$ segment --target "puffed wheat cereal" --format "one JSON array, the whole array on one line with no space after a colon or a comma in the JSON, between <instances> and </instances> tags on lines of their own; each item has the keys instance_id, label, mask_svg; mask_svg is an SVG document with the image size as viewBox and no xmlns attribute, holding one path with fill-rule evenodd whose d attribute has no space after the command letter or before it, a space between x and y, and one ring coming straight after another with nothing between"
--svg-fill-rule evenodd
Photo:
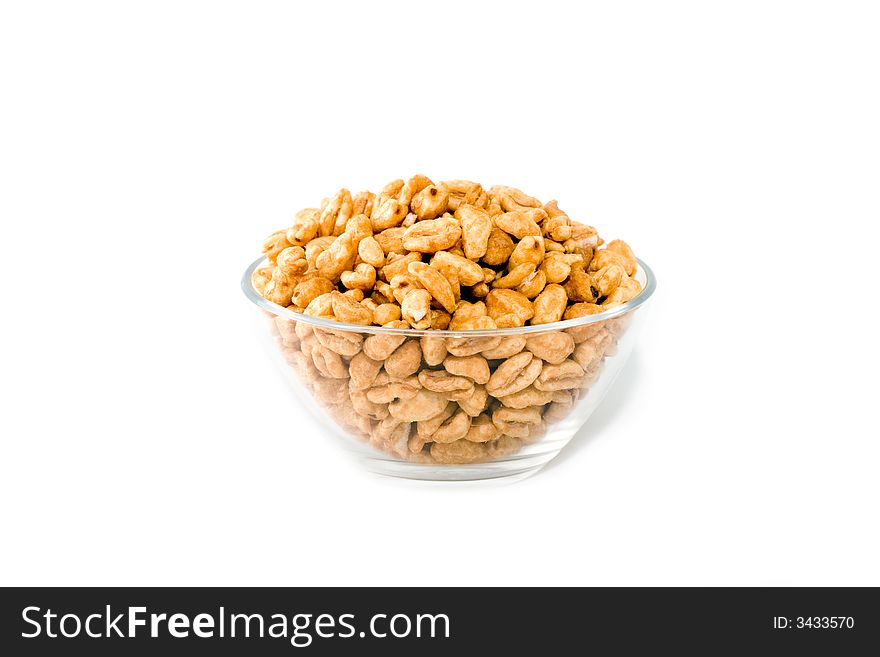
<instances>
[{"instance_id":1,"label":"puffed wheat cereal","mask_svg":"<svg viewBox=\"0 0 880 657\"><path fill-rule=\"evenodd\" d=\"M287 228L274 232L261 245L266 259L250 278L254 289L267 300L318 322L276 316L272 324L284 359L343 429L392 456L421 463L464 464L508 457L537 440L554 424L563 422L599 377L605 359L613 356L631 318L625 315L566 328L553 328L557 322L584 318L625 304L641 294L638 260L624 240L603 241L594 227L573 220L554 200L546 203L512 186L485 186L469 180L434 181L421 174L390 182L376 192L341 189L315 206L298 211ZM502 330L497 335L431 335L432 330L470 331ZM328 328L327 321L362 327Z\"/></svg>"}]
</instances>

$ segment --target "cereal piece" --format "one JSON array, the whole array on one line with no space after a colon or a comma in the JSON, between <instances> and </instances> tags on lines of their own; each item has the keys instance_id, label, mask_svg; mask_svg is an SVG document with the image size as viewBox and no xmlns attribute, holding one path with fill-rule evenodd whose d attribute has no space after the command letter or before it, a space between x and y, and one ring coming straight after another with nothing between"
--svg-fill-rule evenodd
<instances>
[{"instance_id":1,"label":"cereal piece","mask_svg":"<svg viewBox=\"0 0 880 657\"><path fill-rule=\"evenodd\" d=\"M424 289L420 281L415 276L411 275L407 273L397 275L392 278L390 284L394 300L401 304L408 293L413 290Z\"/></svg>"},{"instance_id":2,"label":"cereal piece","mask_svg":"<svg viewBox=\"0 0 880 657\"><path fill-rule=\"evenodd\" d=\"M316 297L312 300L304 310L304 314L315 317L330 319L335 319L332 303L333 295L333 291Z\"/></svg>"},{"instance_id":3,"label":"cereal piece","mask_svg":"<svg viewBox=\"0 0 880 657\"><path fill-rule=\"evenodd\" d=\"M360 334L349 331L331 331L324 329L314 328L314 334L320 344L334 352L344 357L351 358L361 351L363 343L363 338Z\"/></svg>"},{"instance_id":4,"label":"cereal piece","mask_svg":"<svg viewBox=\"0 0 880 657\"><path fill-rule=\"evenodd\" d=\"M338 354L322 345L319 345L313 349L311 354L313 362L318 371L325 377L340 378L347 378L348 374L347 368Z\"/></svg>"},{"instance_id":5,"label":"cereal piece","mask_svg":"<svg viewBox=\"0 0 880 657\"><path fill-rule=\"evenodd\" d=\"M542 237L542 231L535 220L536 214L524 211L515 211L511 212L506 212L493 218L496 227L518 239L522 239L528 235Z\"/></svg>"},{"instance_id":6,"label":"cereal piece","mask_svg":"<svg viewBox=\"0 0 880 657\"><path fill-rule=\"evenodd\" d=\"M494 224L488 213L471 205L461 205L455 212L455 217L461 222L463 248L466 258L476 261L485 256L487 252L490 237Z\"/></svg>"},{"instance_id":7,"label":"cereal piece","mask_svg":"<svg viewBox=\"0 0 880 657\"><path fill-rule=\"evenodd\" d=\"M263 296L271 302L285 307L290 305L294 289L294 282L281 268L275 267L270 278L263 291Z\"/></svg>"},{"instance_id":8,"label":"cereal piece","mask_svg":"<svg viewBox=\"0 0 880 657\"><path fill-rule=\"evenodd\" d=\"M363 350L366 355L375 360L383 361L389 357L406 339L406 335L390 334L382 334L371 335L364 340ZM403 321L396 321L385 325L389 328L403 329L409 326Z\"/></svg>"},{"instance_id":9,"label":"cereal piece","mask_svg":"<svg viewBox=\"0 0 880 657\"><path fill-rule=\"evenodd\" d=\"M579 344L584 341L588 340L598 333L603 330L604 322L593 322L593 323L564 330L574 339L575 344ZM598 306L593 303L578 303L568 307L562 319L576 319L596 314L605 310L605 306Z\"/></svg>"},{"instance_id":10,"label":"cereal piece","mask_svg":"<svg viewBox=\"0 0 880 657\"><path fill-rule=\"evenodd\" d=\"M502 214L504 211L501 206L497 199L490 197L489 202L485 208L487 213L493 218Z\"/></svg>"},{"instance_id":11,"label":"cereal piece","mask_svg":"<svg viewBox=\"0 0 880 657\"><path fill-rule=\"evenodd\" d=\"M542 417L546 424L554 424L566 418L570 413L574 406L574 398L569 396L560 400L554 399L546 408ZM575 391L559 391L565 393Z\"/></svg>"},{"instance_id":12,"label":"cereal piece","mask_svg":"<svg viewBox=\"0 0 880 657\"><path fill-rule=\"evenodd\" d=\"M506 458L522 449L523 443L520 439L505 435L501 435L497 440L486 444L488 459L499 459Z\"/></svg>"},{"instance_id":13,"label":"cereal piece","mask_svg":"<svg viewBox=\"0 0 880 657\"><path fill-rule=\"evenodd\" d=\"M471 288L471 292L472 296L478 299L484 299L489 293L492 289L485 283L479 283Z\"/></svg>"},{"instance_id":14,"label":"cereal piece","mask_svg":"<svg viewBox=\"0 0 880 657\"><path fill-rule=\"evenodd\" d=\"M478 384L486 384L490 377L490 373L488 363L486 359L479 355L466 356L468 357L452 356L448 356L443 360L443 365L447 372L454 375L465 377Z\"/></svg>"},{"instance_id":15,"label":"cereal piece","mask_svg":"<svg viewBox=\"0 0 880 657\"><path fill-rule=\"evenodd\" d=\"M506 359L521 352L525 347L527 340L525 336L508 336L502 338L498 346L492 349L484 350L482 353L483 357L490 360L497 359Z\"/></svg>"},{"instance_id":16,"label":"cereal piece","mask_svg":"<svg viewBox=\"0 0 880 657\"><path fill-rule=\"evenodd\" d=\"M455 399L466 398L473 394L474 384L471 379L461 376L457 376L443 370L426 370L421 371L418 375L419 383L426 389L442 394L447 399Z\"/></svg>"},{"instance_id":17,"label":"cereal piece","mask_svg":"<svg viewBox=\"0 0 880 657\"><path fill-rule=\"evenodd\" d=\"M507 211L529 208L540 208L541 204L539 200L526 194L519 189L507 186L493 186L489 191L490 196L497 198L502 207Z\"/></svg>"},{"instance_id":18,"label":"cereal piece","mask_svg":"<svg viewBox=\"0 0 880 657\"><path fill-rule=\"evenodd\" d=\"M393 378L404 379L416 373L421 365L422 355L421 349L417 340L409 340L396 349L384 362L385 371Z\"/></svg>"},{"instance_id":19,"label":"cereal piece","mask_svg":"<svg viewBox=\"0 0 880 657\"><path fill-rule=\"evenodd\" d=\"M453 180L444 182L449 190L449 198L448 205L450 210L454 211L463 205L471 205L482 208L487 201L487 196L479 183L465 180Z\"/></svg>"},{"instance_id":20,"label":"cereal piece","mask_svg":"<svg viewBox=\"0 0 880 657\"><path fill-rule=\"evenodd\" d=\"M363 214L370 218L372 212L373 205L376 195L368 191L362 191L352 196L352 211L353 215Z\"/></svg>"},{"instance_id":21,"label":"cereal piece","mask_svg":"<svg viewBox=\"0 0 880 657\"><path fill-rule=\"evenodd\" d=\"M353 205L350 192L346 189L341 189L337 194L332 197L327 205L321 213L319 220L319 227L318 231L321 236L336 235L341 235L348 220L352 215Z\"/></svg>"},{"instance_id":22,"label":"cereal piece","mask_svg":"<svg viewBox=\"0 0 880 657\"><path fill-rule=\"evenodd\" d=\"M510 270L503 276L497 278L493 281L492 286L494 288L511 289L519 286L535 271L535 265L528 263L523 263Z\"/></svg>"},{"instance_id":23,"label":"cereal piece","mask_svg":"<svg viewBox=\"0 0 880 657\"><path fill-rule=\"evenodd\" d=\"M479 462L487 458L488 452L484 444L467 440L458 440L451 443L432 443L430 450L430 455L437 463L446 464L463 464Z\"/></svg>"},{"instance_id":24,"label":"cereal piece","mask_svg":"<svg viewBox=\"0 0 880 657\"><path fill-rule=\"evenodd\" d=\"M313 336L313 329L310 325L305 322L295 322L295 331L297 338L302 341L308 338ZM306 347L302 346L303 350Z\"/></svg>"},{"instance_id":25,"label":"cereal piece","mask_svg":"<svg viewBox=\"0 0 880 657\"><path fill-rule=\"evenodd\" d=\"M304 246L307 261L308 261L310 269L316 269L317 265L316 266L317 259L323 251L327 249L333 242L336 239L331 236L317 237Z\"/></svg>"},{"instance_id":26,"label":"cereal piece","mask_svg":"<svg viewBox=\"0 0 880 657\"><path fill-rule=\"evenodd\" d=\"M408 267L411 262L420 262L422 257L420 253L413 252L405 255L399 255L395 253L389 254L386 260L386 264L381 270L381 275L384 280L390 283L394 277L408 273Z\"/></svg>"},{"instance_id":27,"label":"cereal piece","mask_svg":"<svg viewBox=\"0 0 880 657\"><path fill-rule=\"evenodd\" d=\"M479 302L471 304L465 301L460 301L457 305L449 326L450 330L467 330L490 329L497 328L494 321L487 314L487 307L483 302Z\"/></svg>"},{"instance_id":28,"label":"cereal piece","mask_svg":"<svg viewBox=\"0 0 880 657\"><path fill-rule=\"evenodd\" d=\"M405 251L402 239L406 229L398 226L387 229L373 235L373 237L382 249L386 256L392 253L401 254Z\"/></svg>"},{"instance_id":29,"label":"cereal piece","mask_svg":"<svg viewBox=\"0 0 880 657\"><path fill-rule=\"evenodd\" d=\"M358 247L362 240L373 235L372 225L370 219L362 214L350 217L344 226L344 232L350 234Z\"/></svg>"},{"instance_id":30,"label":"cereal piece","mask_svg":"<svg viewBox=\"0 0 880 657\"><path fill-rule=\"evenodd\" d=\"M300 341L298 336L296 334L296 326L298 322L279 316L274 316L274 323L282 342L286 345L298 346Z\"/></svg>"},{"instance_id":31,"label":"cereal piece","mask_svg":"<svg viewBox=\"0 0 880 657\"><path fill-rule=\"evenodd\" d=\"M554 331L554 332L531 335L526 338L526 349L547 363L554 364L559 364L566 360L575 350L575 343L571 335L560 331Z\"/></svg>"},{"instance_id":32,"label":"cereal piece","mask_svg":"<svg viewBox=\"0 0 880 657\"><path fill-rule=\"evenodd\" d=\"M311 356L303 351L294 351L285 353L289 362L296 370L301 379L307 383L314 381L322 375L320 373L315 366Z\"/></svg>"},{"instance_id":33,"label":"cereal piece","mask_svg":"<svg viewBox=\"0 0 880 657\"><path fill-rule=\"evenodd\" d=\"M394 417L388 416L379 421L373 428L371 435L371 443L383 450L389 451L402 457L406 456L408 452L408 441L411 430L411 423L402 421Z\"/></svg>"},{"instance_id":34,"label":"cereal piece","mask_svg":"<svg viewBox=\"0 0 880 657\"><path fill-rule=\"evenodd\" d=\"M531 320L532 325L546 324L560 321L565 311L568 298L565 288L557 284L546 285L544 290L538 295L534 302L534 314Z\"/></svg>"},{"instance_id":35,"label":"cereal piece","mask_svg":"<svg viewBox=\"0 0 880 657\"><path fill-rule=\"evenodd\" d=\"M471 417L463 411L459 410L443 422L431 436L433 443L450 443L463 438L467 435L471 425Z\"/></svg>"},{"instance_id":36,"label":"cereal piece","mask_svg":"<svg viewBox=\"0 0 880 657\"><path fill-rule=\"evenodd\" d=\"M500 328L520 327L533 317L535 311L533 305L526 296L513 290L503 289L493 289L486 298L486 307L489 315L494 321L496 326Z\"/></svg>"},{"instance_id":37,"label":"cereal piece","mask_svg":"<svg viewBox=\"0 0 880 657\"><path fill-rule=\"evenodd\" d=\"M524 281L520 285L516 287L516 291L530 299L534 299L543 291L546 286L546 276L543 271L537 270L528 275Z\"/></svg>"},{"instance_id":38,"label":"cereal piece","mask_svg":"<svg viewBox=\"0 0 880 657\"><path fill-rule=\"evenodd\" d=\"M401 309L397 304L391 303L385 303L377 305L373 312L374 320L374 324L383 325L401 318Z\"/></svg>"},{"instance_id":39,"label":"cereal piece","mask_svg":"<svg viewBox=\"0 0 880 657\"><path fill-rule=\"evenodd\" d=\"M592 303L598 299L597 291L593 288L593 279L588 273L581 269L572 269L569 278L564 282L563 287L568 299L575 302L583 302Z\"/></svg>"},{"instance_id":40,"label":"cereal piece","mask_svg":"<svg viewBox=\"0 0 880 657\"><path fill-rule=\"evenodd\" d=\"M397 179L388 183L380 189L379 194L391 197L398 197L405 183L403 179Z\"/></svg>"},{"instance_id":41,"label":"cereal piece","mask_svg":"<svg viewBox=\"0 0 880 657\"><path fill-rule=\"evenodd\" d=\"M436 366L442 363L447 354L446 342L444 338L427 336L420 337L420 343L425 361L430 366Z\"/></svg>"},{"instance_id":42,"label":"cereal piece","mask_svg":"<svg viewBox=\"0 0 880 657\"><path fill-rule=\"evenodd\" d=\"M571 238L564 242L567 252L571 253L592 254L597 247L602 243L595 228L584 224L572 224L571 229Z\"/></svg>"},{"instance_id":43,"label":"cereal piece","mask_svg":"<svg viewBox=\"0 0 880 657\"><path fill-rule=\"evenodd\" d=\"M518 392L532 384L541 373L543 365L542 361L534 356L531 352L526 351L516 355L504 361L492 374L486 386L487 392L494 397L501 397Z\"/></svg>"},{"instance_id":44,"label":"cereal piece","mask_svg":"<svg viewBox=\"0 0 880 657\"><path fill-rule=\"evenodd\" d=\"M307 208L295 213L291 227L286 230L286 238L291 245L305 246L317 236L320 226L320 210L316 208Z\"/></svg>"},{"instance_id":45,"label":"cereal piece","mask_svg":"<svg viewBox=\"0 0 880 657\"><path fill-rule=\"evenodd\" d=\"M334 284L328 279L317 275L311 277L302 279L295 287L292 294L292 302L299 307L306 307L317 297L335 290Z\"/></svg>"},{"instance_id":46,"label":"cereal piece","mask_svg":"<svg viewBox=\"0 0 880 657\"><path fill-rule=\"evenodd\" d=\"M385 261L385 253L377 240L371 235L361 240L358 245L358 255L364 262L369 264L376 268L384 267Z\"/></svg>"},{"instance_id":47,"label":"cereal piece","mask_svg":"<svg viewBox=\"0 0 880 657\"><path fill-rule=\"evenodd\" d=\"M606 297L616 290L627 275L623 267L617 264L613 264L605 266L591 274L593 282L592 286L599 297Z\"/></svg>"},{"instance_id":48,"label":"cereal piece","mask_svg":"<svg viewBox=\"0 0 880 657\"><path fill-rule=\"evenodd\" d=\"M268 237L263 244L263 252L269 261L274 265L278 254L285 249L293 245L286 239L285 231L277 231Z\"/></svg>"},{"instance_id":49,"label":"cereal piece","mask_svg":"<svg viewBox=\"0 0 880 657\"><path fill-rule=\"evenodd\" d=\"M433 330L443 330L447 329L451 320L451 314L442 309L436 309L432 308L430 312L431 316L431 324L430 328Z\"/></svg>"},{"instance_id":50,"label":"cereal piece","mask_svg":"<svg viewBox=\"0 0 880 657\"><path fill-rule=\"evenodd\" d=\"M422 388L410 399L397 399L389 404L388 409L390 415L405 422L416 422L429 419L443 412L447 405L448 401L444 396L438 393Z\"/></svg>"},{"instance_id":51,"label":"cereal piece","mask_svg":"<svg viewBox=\"0 0 880 657\"><path fill-rule=\"evenodd\" d=\"M564 390L578 387L584 375L584 371L578 363L572 360L567 360L562 363L557 365L545 365L534 383L535 388L544 391L551 391Z\"/></svg>"},{"instance_id":52,"label":"cereal piece","mask_svg":"<svg viewBox=\"0 0 880 657\"><path fill-rule=\"evenodd\" d=\"M407 206L401 203L396 199L381 194L375 198L370 219L374 233L378 233L393 227L399 226L407 215Z\"/></svg>"},{"instance_id":53,"label":"cereal piece","mask_svg":"<svg viewBox=\"0 0 880 657\"><path fill-rule=\"evenodd\" d=\"M461 287L458 272L449 262L443 259L438 260L436 257L433 257L430 262L431 267L439 273L445 279L451 293L454 304L453 307L461 300ZM438 252L449 255L449 252Z\"/></svg>"},{"instance_id":54,"label":"cereal piece","mask_svg":"<svg viewBox=\"0 0 880 657\"><path fill-rule=\"evenodd\" d=\"M374 402L369 399L368 393L362 390L349 390L350 401L355 412L363 416L376 420L381 420L389 415L387 404Z\"/></svg>"},{"instance_id":55,"label":"cereal piece","mask_svg":"<svg viewBox=\"0 0 880 657\"><path fill-rule=\"evenodd\" d=\"M443 269L440 271L449 271L454 272L456 279L463 285L469 286L477 284L485 280L485 272L478 264L464 257L445 251L439 251L431 258L431 264Z\"/></svg>"},{"instance_id":56,"label":"cereal piece","mask_svg":"<svg viewBox=\"0 0 880 657\"><path fill-rule=\"evenodd\" d=\"M541 424L541 408L535 406L520 409L516 408L500 407L495 410L492 415L492 421L496 428L502 433L506 435L518 438L528 438L532 428Z\"/></svg>"},{"instance_id":57,"label":"cereal piece","mask_svg":"<svg viewBox=\"0 0 880 657\"><path fill-rule=\"evenodd\" d=\"M483 337L472 337L452 338L448 339L446 344L448 352L455 356L469 356L486 350L493 349L499 345L501 341L501 337L493 336L487 336Z\"/></svg>"},{"instance_id":58,"label":"cereal piece","mask_svg":"<svg viewBox=\"0 0 880 657\"><path fill-rule=\"evenodd\" d=\"M368 399L375 403L387 404L395 400L405 400L412 399L422 389L415 375L403 380L393 379L383 370L376 378L371 386L366 392Z\"/></svg>"},{"instance_id":59,"label":"cereal piece","mask_svg":"<svg viewBox=\"0 0 880 657\"><path fill-rule=\"evenodd\" d=\"M476 417L486 409L488 405L488 394L484 385L475 385L471 394L458 398L457 403L469 416Z\"/></svg>"},{"instance_id":60,"label":"cereal piece","mask_svg":"<svg viewBox=\"0 0 880 657\"><path fill-rule=\"evenodd\" d=\"M413 434L411 431L407 444L407 447L412 457L416 455L421 455L425 445L430 442L417 433ZM411 458L410 460L415 460L415 458Z\"/></svg>"},{"instance_id":61,"label":"cereal piece","mask_svg":"<svg viewBox=\"0 0 880 657\"><path fill-rule=\"evenodd\" d=\"M409 204L412 212L417 216L419 220L429 220L437 218L444 213L447 209L449 194L447 186L443 183L439 183L436 185L428 185L415 194Z\"/></svg>"},{"instance_id":62,"label":"cereal piece","mask_svg":"<svg viewBox=\"0 0 880 657\"><path fill-rule=\"evenodd\" d=\"M600 360L588 369L585 373L584 377L581 382L579 387L582 389L587 389L597 381L602 370L604 363Z\"/></svg>"},{"instance_id":63,"label":"cereal piece","mask_svg":"<svg viewBox=\"0 0 880 657\"><path fill-rule=\"evenodd\" d=\"M373 385L383 365L382 361L375 360L366 355L362 350L353 356L349 364L350 388L353 390L367 390Z\"/></svg>"},{"instance_id":64,"label":"cereal piece","mask_svg":"<svg viewBox=\"0 0 880 657\"><path fill-rule=\"evenodd\" d=\"M584 341L577 345L572 354L572 359L580 365L584 371L590 369L600 362L604 356L603 346L601 342L597 342L594 338Z\"/></svg>"},{"instance_id":65,"label":"cereal piece","mask_svg":"<svg viewBox=\"0 0 880 657\"><path fill-rule=\"evenodd\" d=\"M433 182L427 177L421 174L416 174L401 186L398 196L399 201L405 206L409 206L416 195L421 191L427 187L433 185Z\"/></svg>"},{"instance_id":66,"label":"cereal piece","mask_svg":"<svg viewBox=\"0 0 880 657\"><path fill-rule=\"evenodd\" d=\"M547 404L552 401L553 391L540 391L532 385L522 390L505 396L497 398L507 408L520 409Z\"/></svg>"},{"instance_id":67,"label":"cereal piece","mask_svg":"<svg viewBox=\"0 0 880 657\"><path fill-rule=\"evenodd\" d=\"M430 309L431 295L427 290L421 289L411 289L402 300L401 307L402 318L413 328L422 330L430 328L431 322Z\"/></svg>"},{"instance_id":68,"label":"cereal piece","mask_svg":"<svg viewBox=\"0 0 880 657\"><path fill-rule=\"evenodd\" d=\"M349 289L366 290L372 290L375 284L376 278L376 269L370 264L365 262L356 265L354 271L347 271L342 273L340 279L343 285Z\"/></svg>"},{"instance_id":69,"label":"cereal piece","mask_svg":"<svg viewBox=\"0 0 880 657\"><path fill-rule=\"evenodd\" d=\"M625 278L621 283L602 303L602 307L606 308L622 304L636 297L641 291L641 285L635 279L629 278Z\"/></svg>"},{"instance_id":70,"label":"cereal piece","mask_svg":"<svg viewBox=\"0 0 880 657\"><path fill-rule=\"evenodd\" d=\"M352 235L344 232L339 236L317 257L316 262L317 269L320 275L334 282L338 282L343 271L352 269L357 253L357 245Z\"/></svg>"},{"instance_id":71,"label":"cereal piece","mask_svg":"<svg viewBox=\"0 0 880 657\"><path fill-rule=\"evenodd\" d=\"M627 243L622 240L613 240L605 246L605 251L616 253L624 268L627 275L632 277L636 275L638 264L634 254L632 250Z\"/></svg>"},{"instance_id":72,"label":"cereal piece","mask_svg":"<svg viewBox=\"0 0 880 657\"><path fill-rule=\"evenodd\" d=\"M485 254L482 258L483 263L493 266L497 266L505 264L515 247L513 240L508 234L494 225L490 232L488 240Z\"/></svg>"},{"instance_id":73,"label":"cereal piece","mask_svg":"<svg viewBox=\"0 0 880 657\"><path fill-rule=\"evenodd\" d=\"M482 414L472 419L469 428L463 439L477 443L487 443L496 439L501 435L489 416Z\"/></svg>"},{"instance_id":74,"label":"cereal piece","mask_svg":"<svg viewBox=\"0 0 880 657\"><path fill-rule=\"evenodd\" d=\"M544 210L548 214L548 218L543 222L542 227L544 236L561 243L571 238L571 221L567 215L559 209L555 200L544 205Z\"/></svg>"},{"instance_id":75,"label":"cereal piece","mask_svg":"<svg viewBox=\"0 0 880 657\"><path fill-rule=\"evenodd\" d=\"M304 249L300 246L291 246L281 251L276 258L276 265L289 277L296 277L302 275L307 271L309 264L306 258Z\"/></svg>"},{"instance_id":76,"label":"cereal piece","mask_svg":"<svg viewBox=\"0 0 880 657\"><path fill-rule=\"evenodd\" d=\"M330 378L320 377L314 381L314 393L319 402L326 405L336 405L350 403L350 399L347 380L342 378Z\"/></svg>"},{"instance_id":77,"label":"cereal piece","mask_svg":"<svg viewBox=\"0 0 880 657\"><path fill-rule=\"evenodd\" d=\"M271 279L273 267L262 267L253 271L251 278L251 282L256 291L262 296L266 297L264 293L265 288Z\"/></svg>"},{"instance_id":78,"label":"cereal piece","mask_svg":"<svg viewBox=\"0 0 880 657\"><path fill-rule=\"evenodd\" d=\"M602 306L592 303L584 303L586 302L569 305L563 315L563 319L566 320L573 319L599 313L605 310Z\"/></svg>"},{"instance_id":79,"label":"cereal piece","mask_svg":"<svg viewBox=\"0 0 880 657\"><path fill-rule=\"evenodd\" d=\"M458 409L458 407L455 402L449 402L444 410L440 413L429 419L417 422L417 434L422 438L424 442L430 442L431 438L445 421L454 415Z\"/></svg>"},{"instance_id":80,"label":"cereal piece","mask_svg":"<svg viewBox=\"0 0 880 657\"><path fill-rule=\"evenodd\" d=\"M461 228L454 218L445 216L438 219L420 221L407 229L403 237L403 245L406 250L427 253L432 253L450 248L457 242L461 235Z\"/></svg>"},{"instance_id":81,"label":"cereal piece","mask_svg":"<svg viewBox=\"0 0 880 657\"><path fill-rule=\"evenodd\" d=\"M368 326L373 323L373 315L369 308L365 307L353 299L335 290L330 295L333 315L336 320L341 322Z\"/></svg>"},{"instance_id":82,"label":"cereal piece","mask_svg":"<svg viewBox=\"0 0 880 657\"><path fill-rule=\"evenodd\" d=\"M413 262L408 265L408 272L416 277L421 284L440 305L449 312L455 311L455 300L452 289L449 282L436 268L421 262Z\"/></svg>"},{"instance_id":83,"label":"cereal piece","mask_svg":"<svg viewBox=\"0 0 880 657\"><path fill-rule=\"evenodd\" d=\"M568 254L557 252L553 252L547 254L539 269L544 272L548 283L561 283L567 279L571 273L573 264L584 262L578 254ZM552 243L545 241L545 246Z\"/></svg>"},{"instance_id":84,"label":"cereal piece","mask_svg":"<svg viewBox=\"0 0 880 657\"><path fill-rule=\"evenodd\" d=\"M541 236L527 235L520 240L509 257L508 268L512 269L522 264L531 264L535 269L542 263L545 254L544 241Z\"/></svg>"}]
</instances>

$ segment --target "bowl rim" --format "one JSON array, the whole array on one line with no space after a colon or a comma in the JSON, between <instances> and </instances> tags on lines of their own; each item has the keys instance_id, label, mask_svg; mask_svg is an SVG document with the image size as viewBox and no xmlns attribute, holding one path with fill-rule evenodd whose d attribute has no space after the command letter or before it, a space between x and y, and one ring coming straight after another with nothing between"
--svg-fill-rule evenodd
<instances>
[{"instance_id":1,"label":"bowl rim","mask_svg":"<svg viewBox=\"0 0 880 657\"><path fill-rule=\"evenodd\" d=\"M268 259L262 255L247 268L241 280L241 287L246 297L259 308L273 315L331 330L374 334L445 337L500 337L535 333L579 327L609 320L629 313L648 301L656 289L656 278L651 268L640 259L636 258L639 268L645 274L645 284L641 292L631 300L606 311L573 319L539 325L490 329L468 330L395 328L380 326L369 326L340 322L294 312L262 297L252 285L252 273Z\"/></svg>"}]
</instances>

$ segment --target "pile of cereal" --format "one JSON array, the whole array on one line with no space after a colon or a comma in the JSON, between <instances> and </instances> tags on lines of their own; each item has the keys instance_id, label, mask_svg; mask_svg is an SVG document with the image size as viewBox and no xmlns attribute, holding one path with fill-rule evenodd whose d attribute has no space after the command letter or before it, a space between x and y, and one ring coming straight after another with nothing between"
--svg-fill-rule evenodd
<instances>
[{"instance_id":1,"label":"pile of cereal","mask_svg":"<svg viewBox=\"0 0 880 657\"><path fill-rule=\"evenodd\" d=\"M342 190L316 207L299 211L288 229L271 234L263 246L269 264L253 272L253 287L266 299L295 312L352 324L399 329L402 333L369 335L350 331L330 331L279 317L275 318L286 358L297 368L319 401L331 408L342 425L386 451L408 459L445 463L466 463L508 455L539 436L549 422L562 415L597 377L603 359L613 348L622 323L603 322L561 331L504 337L406 338L405 329L477 330L541 325L595 314L633 299L642 290L635 278L637 263L630 246L617 239L605 245L594 227L575 222L552 201L545 204L513 187L497 186L485 189L478 183L460 180L435 183L419 174L407 181L395 180L376 193Z\"/></svg>"}]
</instances>

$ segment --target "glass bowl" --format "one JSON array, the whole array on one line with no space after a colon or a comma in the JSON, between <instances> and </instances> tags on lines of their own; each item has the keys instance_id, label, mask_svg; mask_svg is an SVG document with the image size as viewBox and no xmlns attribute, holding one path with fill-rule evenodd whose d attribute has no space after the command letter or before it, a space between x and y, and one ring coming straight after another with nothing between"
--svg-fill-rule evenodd
<instances>
[{"instance_id":1,"label":"glass bowl","mask_svg":"<svg viewBox=\"0 0 880 657\"><path fill-rule=\"evenodd\" d=\"M248 267L242 279L243 292L269 320L267 333L299 403L314 416L326 434L336 436L371 470L382 475L434 481L463 481L528 476L553 459L590 417L627 361L656 284L651 269L639 259L636 277L643 291L630 301L601 313L544 325L486 330L415 330L348 324L297 313L262 298L251 283L252 273L267 262L262 257Z\"/></svg>"}]
</instances>

